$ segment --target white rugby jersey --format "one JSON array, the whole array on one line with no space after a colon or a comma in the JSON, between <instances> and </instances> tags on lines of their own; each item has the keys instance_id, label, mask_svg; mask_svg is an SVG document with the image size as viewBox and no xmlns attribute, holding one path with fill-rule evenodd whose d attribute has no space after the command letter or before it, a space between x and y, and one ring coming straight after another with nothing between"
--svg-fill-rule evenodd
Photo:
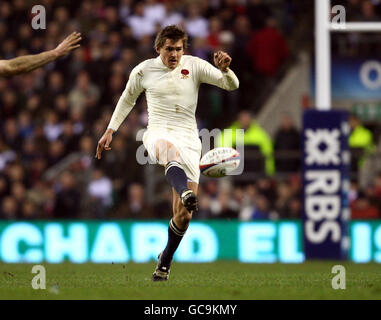
<instances>
[{"instance_id":1,"label":"white rugby jersey","mask_svg":"<svg viewBox=\"0 0 381 320\"><path fill-rule=\"evenodd\" d=\"M136 100L141 93L145 91L148 108L148 129L152 128L197 129L195 115L198 97L198 91L201 83L208 83L229 91L237 89L239 85L239 81L234 72L230 69L225 73L213 66L208 62L197 57L187 55L183 55L178 65L175 69L171 69L164 65L160 56L156 58L145 60L134 68L131 73L125 89L120 98L114 111L108 127L116 131L129 113L135 104Z\"/></svg>"}]
</instances>

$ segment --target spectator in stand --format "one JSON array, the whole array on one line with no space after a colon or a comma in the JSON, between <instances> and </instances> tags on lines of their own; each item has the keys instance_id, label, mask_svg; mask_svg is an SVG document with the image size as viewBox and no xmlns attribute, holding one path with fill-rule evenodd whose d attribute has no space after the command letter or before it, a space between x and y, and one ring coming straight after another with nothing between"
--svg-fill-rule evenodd
<instances>
[{"instance_id":1,"label":"spectator in stand","mask_svg":"<svg viewBox=\"0 0 381 320\"><path fill-rule=\"evenodd\" d=\"M124 22L131 28L132 34L135 38L139 40L146 36L150 37L154 34L156 29L155 25L155 21L152 20L144 14L145 8L144 3L136 2L134 9L134 14L128 17Z\"/></svg>"},{"instance_id":2,"label":"spectator in stand","mask_svg":"<svg viewBox=\"0 0 381 320\"><path fill-rule=\"evenodd\" d=\"M132 183L127 189L127 197L128 201L124 202L116 211L116 218L141 219L150 219L155 218L154 212L152 210L147 204L144 198L144 188L142 184L136 183Z\"/></svg>"},{"instance_id":3,"label":"spectator in stand","mask_svg":"<svg viewBox=\"0 0 381 320\"><path fill-rule=\"evenodd\" d=\"M28 99L26 102L26 109L30 114L35 124L38 121L40 121L41 113L42 111L43 113L42 101L41 96L37 94L32 94Z\"/></svg>"},{"instance_id":4,"label":"spectator in stand","mask_svg":"<svg viewBox=\"0 0 381 320\"><path fill-rule=\"evenodd\" d=\"M207 38L209 34L208 24L208 20L203 17L198 4L197 3L192 1L188 6L188 15L185 21L185 30L190 38Z\"/></svg>"},{"instance_id":5,"label":"spectator in stand","mask_svg":"<svg viewBox=\"0 0 381 320\"><path fill-rule=\"evenodd\" d=\"M273 144L271 139L267 132L253 119L250 111L244 110L238 114L238 120L226 129L231 129L231 137L225 134L225 130L216 138L216 146L227 146L234 147L238 144L243 144L245 148L256 147L264 159L264 170L267 175L274 175L275 169L273 155ZM250 163L245 163L245 167L249 166L254 170L260 170L263 168L255 168L254 161L250 159ZM243 129L243 135L236 129ZM262 165L259 163L258 167ZM230 135L229 131L226 132Z\"/></svg>"},{"instance_id":6,"label":"spectator in stand","mask_svg":"<svg viewBox=\"0 0 381 320\"><path fill-rule=\"evenodd\" d=\"M145 0L144 12L144 16L154 23L155 27L162 24L166 16L166 8L164 4L156 0Z\"/></svg>"},{"instance_id":7,"label":"spectator in stand","mask_svg":"<svg viewBox=\"0 0 381 320\"><path fill-rule=\"evenodd\" d=\"M70 23L70 14L68 10L68 9L63 6L59 6L61 7L57 7L54 12L54 20L57 24L58 28L58 30L64 30L66 26Z\"/></svg>"},{"instance_id":8,"label":"spectator in stand","mask_svg":"<svg viewBox=\"0 0 381 320\"><path fill-rule=\"evenodd\" d=\"M205 194L206 194L212 199L216 198L218 194L218 185L216 180L214 179L210 179L203 183L203 190Z\"/></svg>"},{"instance_id":9,"label":"spectator in stand","mask_svg":"<svg viewBox=\"0 0 381 320\"><path fill-rule=\"evenodd\" d=\"M247 52L251 58L252 62L253 71L260 74L263 77L275 77L289 56L289 49L286 40L279 30L277 22L274 17L268 17L266 21L265 27L253 33L247 48Z\"/></svg>"},{"instance_id":10,"label":"spectator in stand","mask_svg":"<svg viewBox=\"0 0 381 320\"><path fill-rule=\"evenodd\" d=\"M29 172L29 176L28 176L32 184L34 185L40 181L43 177L44 172L47 170L48 166L48 162L47 157L46 157L42 155L38 155L30 161L30 165L28 166Z\"/></svg>"},{"instance_id":11,"label":"spectator in stand","mask_svg":"<svg viewBox=\"0 0 381 320\"><path fill-rule=\"evenodd\" d=\"M11 117L16 117L19 111L18 103L15 91L10 90L3 93L1 99L0 114L2 118Z\"/></svg>"},{"instance_id":12,"label":"spectator in stand","mask_svg":"<svg viewBox=\"0 0 381 320\"><path fill-rule=\"evenodd\" d=\"M22 201L20 212L22 220L23 219L29 220L34 219L40 219L42 218L36 205L33 201L27 200L23 202Z\"/></svg>"},{"instance_id":13,"label":"spectator in stand","mask_svg":"<svg viewBox=\"0 0 381 320\"><path fill-rule=\"evenodd\" d=\"M4 119L12 117L16 117L19 111L16 95L14 91L6 91L1 95L0 99L1 103L0 108L0 113L1 119Z\"/></svg>"},{"instance_id":14,"label":"spectator in stand","mask_svg":"<svg viewBox=\"0 0 381 320\"><path fill-rule=\"evenodd\" d=\"M212 199L210 202L210 208L211 214L210 218L232 219L236 219L238 218L239 208L237 204L231 197L231 192L227 190L221 190L218 194L216 199Z\"/></svg>"},{"instance_id":15,"label":"spectator in stand","mask_svg":"<svg viewBox=\"0 0 381 320\"><path fill-rule=\"evenodd\" d=\"M17 181L13 183L11 189L11 196L15 199L19 206L20 206L25 199L26 197L26 191L25 187L23 183L19 181Z\"/></svg>"},{"instance_id":16,"label":"spectator in stand","mask_svg":"<svg viewBox=\"0 0 381 320\"><path fill-rule=\"evenodd\" d=\"M359 12L361 12L361 6L362 0L347 0L344 6L346 9L347 21L355 21L357 20L359 16Z\"/></svg>"},{"instance_id":17,"label":"spectator in stand","mask_svg":"<svg viewBox=\"0 0 381 320\"><path fill-rule=\"evenodd\" d=\"M255 200L259 194L257 187L255 184L248 184L243 190L243 197L239 214L239 219L243 221L249 221L255 208Z\"/></svg>"},{"instance_id":18,"label":"spectator in stand","mask_svg":"<svg viewBox=\"0 0 381 320\"><path fill-rule=\"evenodd\" d=\"M182 25L184 22L184 17L181 12L176 9L175 2L173 1L165 1L164 3L166 10L166 15L162 22L161 27L164 28L167 26L172 25Z\"/></svg>"},{"instance_id":19,"label":"spectator in stand","mask_svg":"<svg viewBox=\"0 0 381 320\"><path fill-rule=\"evenodd\" d=\"M258 30L253 32L246 49L250 62L252 71L251 90L256 93L256 97L251 106L254 111L258 111L261 107L266 97L266 92L273 90L276 80L276 78L287 60L289 56L289 51L287 43L281 32L279 31L276 19L273 17L268 17L264 28Z\"/></svg>"},{"instance_id":20,"label":"spectator in stand","mask_svg":"<svg viewBox=\"0 0 381 320\"><path fill-rule=\"evenodd\" d=\"M200 192L198 210L197 215L194 216L193 219L208 219L212 217L213 215L211 209L211 201L212 201L211 197L207 194L203 192ZM199 189L201 188L198 189L201 191L203 191Z\"/></svg>"},{"instance_id":21,"label":"spectator in stand","mask_svg":"<svg viewBox=\"0 0 381 320\"><path fill-rule=\"evenodd\" d=\"M111 151L105 156L105 160L103 162L103 166L108 174L110 176L114 179L121 177L125 175L123 171L125 172L124 165L128 160L128 154L126 151L127 144L125 139L121 136L115 136L113 143L113 147Z\"/></svg>"},{"instance_id":22,"label":"spectator in stand","mask_svg":"<svg viewBox=\"0 0 381 320\"><path fill-rule=\"evenodd\" d=\"M76 187L76 182L75 178L72 173L66 171L60 176L60 180L57 189L59 190L57 193L54 209L54 217L62 219L74 219L79 218L80 208L80 194Z\"/></svg>"},{"instance_id":23,"label":"spectator in stand","mask_svg":"<svg viewBox=\"0 0 381 320\"><path fill-rule=\"evenodd\" d=\"M62 133L63 129L62 123L59 120L58 116L56 112L52 110L48 110L45 115L45 123L43 128L45 137L50 141L48 142L56 141Z\"/></svg>"},{"instance_id":24,"label":"spectator in stand","mask_svg":"<svg viewBox=\"0 0 381 320\"><path fill-rule=\"evenodd\" d=\"M173 196L171 190L168 186L163 186L163 189L158 195L157 201L152 205L152 212L151 214L157 219L165 219L170 211L172 210L172 198Z\"/></svg>"},{"instance_id":25,"label":"spectator in stand","mask_svg":"<svg viewBox=\"0 0 381 320\"><path fill-rule=\"evenodd\" d=\"M20 136L18 127L17 126L17 122L15 118L8 118L7 120L6 118L4 125L3 124L2 136L4 143L10 148L14 150L17 150L20 145L22 141L22 137Z\"/></svg>"},{"instance_id":26,"label":"spectator in stand","mask_svg":"<svg viewBox=\"0 0 381 320\"><path fill-rule=\"evenodd\" d=\"M34 184L33 188L27 191L27 197L28 201L30 201L34 203L38 211L38 217L43 218L54 218L55 194L50 184L46 182L41 180L37 180Z\"/></svg>"},{"instance_id":27,"label":"spectator in stand","mask_svg":"<svg viewBox=\"0 0 381 320\"><path fill-rule=\"evenodd\" d=\"M207 40L204 38L193 38L192 43L192 45L191 54L207 61L211 53L211 51L209 48L207 44Z\"/></svg>"},{"instance_id":28,"label":"spectator in stand","mask_svg":"<svg viewBox=\"0 0 381 320\"><path fill-rule=\"evenodd\" d=\"M220 43L220 37L222 30L222 24L221 20L217 17L212 17L209 21L209 34L207 37L207 43L211 51L219 50L221 44Z\"/></svg>"},{"instance_id":29,"label":"spectator in stand","mask_svg":"<svg viewBox=\"0 0 381 320\"><path fill-rule=\"evenodd\" d=\"M289 215L289 205L292 195L292 190L291 190L286 182L280 181L277 185L277 189L276 200L274 206L274 208L281 218L287 218Z\"/></svg>"},{"instance_id":30,"label":"spectator in stand","mask_svg":"<svg viewBox=\"0 0 381 320\"><path fill-rule=\"evenodd\" d=\"M373 195L379 199L381 200L381 172L379 172L374 178L374 180L372 185Z\"/></svg>"},{"instance_id":31,"label":"spectator in stand","mask_svg":"<svg viewBox=\"0 0 381 320\"><path fill-rule=\"evenodd\" d=\"M77 74L85 68L87 62L89 53L86 49L82 48L79 48L75 51L74 51L72 59L67 71L70 78L73 79L75 78Z\"/></svg>"},{"instance_id":32,"label":"spectator in stand","mask_svg":"<svg viewBox=\"0 0 381 320\"><path fill-rule=\"evenodd\" d=\"M32 120L29 112L25 111L21 111L18 116L17 122L17 126L19 131L19 135L20 135L22 139L25 139L32 136L34 130Z\"/></svg>"},{"instance_id":33,"label":"spectator in stand","mask_svg":"<svg viewBox=\"0 0 381 320\"><path fill-rule=\"evenodd\" d=\"M374 4L369 0L363 0L361 4L361 9L360 13L358 10L357 15L358 13L357 17L355 17L354 21L369 22L376 22L380 21L381 17L377 15Z\"/></svg>"},{"instance_id":34,"label":"spectator in stand","mask_svg":"<svg viewBox=\"0 0 381 320\"><path fill-rule=\"evenodd\" d=\"M71 112L81 112L86 114L86 119L90 120L94 120L96 116L96 112L95 107L100 95L98 87L91 82L89 75L87 72L84 71L77 75L76 85L70 92L68 97L70 106Z\"/></svg>"},{"instance_id":35,"label":"spectator in stand","mask_svg":"<svg viewBox=\"0 0 381 320\"><path fill-rule=\"evenodd\" d=\"M275 213L271 212L269 200L264 196L264 195L260 194L256 197L255 202L255 206L251 216L252 221L253 220L264 220L275 219L274 214Z\"/></svg>"},{"instance_id":36,"label":"spectator in stand","mask_svg":"<svg viewBox=\"0 0 381 320\"><path fill-rule=\"evenodd\" d=\"M380 211L378 208L373 205L363 192L360 192L357 199L352 202L350 206L351 212L351 217L353 220L358 219L379 219L381 218Z\"/></svg>"},{"instance_id":37,"label":"spectator in stand","mask_svg":"<svg viewBox=\"0 0 381 320\"><path fill-rule=\"evenodd\" d=\"M16 152L15 152L8 147L4 142L0 134L0 172L3 171L7 164L7 163L11 162L15 160L17 156Z\"/></svg>"},{"instance_id":38,"label":"spectator in stand","mask_svg":"<svg viewBox=\"0 0 381 320\"><path fill-rule=\"evenodd\" d=\"M108 31L115 32L119 32L119 30L121 30L123 26L123 22L119 19L118 15L118 11L116 7L111 6L107 6L105 10L105 14L104 16L107 26ZM112 34L111 32L110 36Z\"/></svg>"},{"instance_id":39,"label":"spectator in stand","mask_svg":"<svg viewBox=\"0 0 381 320\"><path fill-rule=\"evenodd\" d=\"M3 219L10 220L14 220L18 218L19 217L18 206L16 201L13 197L9 196L8 196L4 198L3 197L0 208L0 217Z\"/></svg>"},{"instance_id":40,"label":"spectator in stand","mask_svg":"<svg viewBox=\"0 0 381 320\"><path fill-rule=\"evenodd\" d=\"M360 120L357 116L352 114L349 118L350 130L351 130L348 143L351 151L351 171L356 173L362 165L365 160L367 155L374 151L375 147L373 140L373 135L371 131L364 126L362 124Z\"/></svg>"},{"instance_id":41,"label":"spectator in stand","mask_svg":"<svg viewBox=\"0 0 381 320\"><path fill-rule=\"evenodd\" d=\"M290 199L289 206L288 215L284 218L291 219L301 219L302 215L302 203L300 199L300 197L294 196Z\"/></svg>"},{"instance_id":42,"label":"spectator in stand","mask_svg":"<svg viewBox=\"0 0 381 320\"><path fill-rule=\"evenodd\" d=\"M280 126L275 135L274 141L275 159L275 164L277 172L283 172L287 173L292 172L297 172L300 170L300 166L301 136L299 131L296 127L292 119L289 115L285 114L282 117Z\"/></svg>"},{"instance_id":43,"label":"spectator in stand","mask_svg":"<svg viewBox=\"0 0 381 320\"><path fill-rule=\"evenodd\" d=\"M119 17L122 21L126 21L127 18L132 14L133 0L122 0L119 2L119 6L118 11Z\"/></svg>"},{"instance_id":44,"label":"spectator in stand","mask_svg":"<svg viewBox=\"0 0 381 320\"><path fill-rule=\"evenodd\" d=\"M37 150L36 145L34 141L34 138L31 137L29 138L24 139L23 143L21 147L20 156L21 154L21 160L23 164L23 166L28 168L29 171L29 167L31 163L39 154L40 153L41 155L41 150L39 151Z\"/></svg>"},{"instance_id":45,"label":"spectator in stand","mask_svg":"<svg viewBox=\"0 0 381 320\"><path fill-rule=\"evenodd\" d=\"M271 11L267 5L263 3L263 0L248 0L247 13L249 19L251 23L253 31L259 30L265 27L265 23L267 18L271 15Z\"/></svg>"},{"instance_id":46,"label":"spectator in stand","mask_svg":"<svg viewBox=\"0 0 381 320\"><path fill-rule=\"evenodd\" d=\"M18 183L18 182L28 186L28 178L29 178L26 174L26 170L21 164L17 162L14 162L7 166L5 170L5 174L7 174L10 180L11 185L11 189L13 184Z\"/></svg>"},{"instance_id":47,"label":"spectator in stand","mask_svg":"<svg viewBox=\"0 0 381 320\"><path fill-rule=\"evenodd\" d=\"M57 114L60 120L67 120L69 116L69 105L67 97L63 94L56 96L54 103L54 110Z\"/></svg>"},{"instance_id":48,"label":"spectator in stand","mask_svg":"<svg viewBox=\"0 0 381 320\"><path fill-rule=\"evenodd\" d=\"M223 0L220 7L218 11L218 15L222 21L223 27L223 29L227 30L225 29L231 30L233 27L234 22L238 15L240 15L244 13L245 12L245 8L240 1L236 0Z\"/></svg>"},{"instance_id":49,"label":"spectator in stand","mask_svg":"<svg viewBox=\"0 0 381 320\"><path fill-rule=\"evenodd\" d=\"M65 147L62 141L58 140L55 140L50 143L47 156L47 163L48 167L50 167L56 164L62 160L64 159L66 153L65 152Z\"/></svg>"},{"instance_id":50,"label":"spectator in stand","mask_svg":"<svg viewBox=\"0 0 381 320\"><path fill-rule=\"evenodd\" d=\"M95 217L100 218L105 218L107 210L113 205L112 192L113 194L112 182L104 173L100 168L96 168L92 174L92 178L88 186L87 191L91 199L91 208L93 208L95 212Z\"/></svg>"},{"instance_id":51,"label":"spectator in stand","mask_svg":"<svg viewBox=\"0 0 381 320\"><path fill-rule=\"evenodd\" d=\"M250 105L253 99L252 90L252 71L247 67L251 64L249 57L246 52L246 48L251 36L251 27L249 19L246 15L239 15L236 19L234 23L234 44L231 55L235 62L234 66L236 71L237 76L240 80L240 87L238 90L238 107Z\"/></svg>"},{"instance_id":52,"label":"spectator in stand","mask_svg":"<svg viewBox=\"0 0 381 320\"><path fill-rule=\"evenodd\" d=\"M4 199L5 197L5 196L9 195L10 189L9 181L8 177L4 174L0 172L0 199Z\"/></svg>"},{"instance_id":53,"label":"spectator in stand","mask_svg":"<svg viewBox=\"0 0 381 320\"><path fill-rule=\"evenodd\" d=\"M75 135L73 126L72 122L67 120L67 121L63 122L62 127L62 133L59 138L60 142L61 140L65 147L65 153L68 154L72 153L77 151L79 146L79 136Z\"/></svg>"},{"instance_id":54,"label":"spectator in stand","mask_svg":"<svg viewBox=\"0 0 381 320\"><path fill-rule=\"evenodd\" d=\"M368 188L370 189L369 192L371 195L370 199L375 206L379 209L381 210L381 172L378 172L373 179L373 181L370 187Z\"/></svg>"},{"instance_id":55,"label":"spectator in stand","mask_svg":"<svg viewBox=\"0 0 381 320\"><path fill-rule=\"evenodd\" d=\"M53 71L49 76L46 91L44 95L44 102L48 105L49 105L53 104L57 96L61 94L64 94L65 90L64 85L64 81L63 77L61 73L57 71Z\"/></svg>"},{"instance_id":56,"label":"spectator in stand","mask_svg":"<svg viewBox=\"0 0 381 320\"><path fill-rule=\"evenodd\" d=\"M256 180L256 186L259 194L261 194L265 196L268 200L270 204L274 203L276 199L276 184L272 178L265 176L263 176Z\"/></svg>"}]
</instances>

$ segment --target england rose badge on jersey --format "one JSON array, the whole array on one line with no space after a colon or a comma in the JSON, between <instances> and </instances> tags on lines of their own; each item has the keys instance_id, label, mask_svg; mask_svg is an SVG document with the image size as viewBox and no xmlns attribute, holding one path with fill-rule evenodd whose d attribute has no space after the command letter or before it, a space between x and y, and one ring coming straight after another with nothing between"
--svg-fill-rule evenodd
<instances>
[{"instance_id":1,"label":"england rose badge on jersey","mask_svg":"<svg viewBox=\"0 0 381 320\"><path fill-rule=\"evenodd\" d=\"M182 69L181 72L182 75L182 79L185 79L189 77L188 74L189 76L189 71L186 69Z\"/></svg>"}]
</instances>

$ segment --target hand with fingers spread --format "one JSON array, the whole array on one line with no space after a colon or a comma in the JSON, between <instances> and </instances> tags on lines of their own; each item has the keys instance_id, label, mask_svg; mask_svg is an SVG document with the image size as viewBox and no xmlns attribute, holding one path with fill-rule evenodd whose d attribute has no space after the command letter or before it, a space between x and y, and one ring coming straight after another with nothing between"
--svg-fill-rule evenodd
<instances>
[{"instance_id":1,"label":"hand with fingers spread","mask_svg":"<svg viewBox=\"0 0 381 320\"><path fill-rule=\"evenodd\" d=\"M73 32L73 33L60 43L55 49L46 51L38 54L30 55L26 55L7 60L0 60L0 76L10 76L30 72L47 64L67 54L81 45L77 43L82 39L81 34L77 32Z\"/></svg>"},{"instance_id":2,"label":"hand with fingers spread","mask_svg":"<svg viewBox=\"0 0 381 320\"><path fill-rule=\"evenodd\" d=\"M224 72L227 72L229 66L232 60L232 59L226 52L222 51L219 51L215 52L213 57L214 59L214 63L218 69L219 69Z\"/></svg>"},{"instance_id":3,"label":"hand with fingers spread","mask_svg":"<svg viewBox=\"0 0 381 320\"><path fill-rule=\"evenodd\" d=\"M106 131L100 139L98 143L96 153L95 158L99 159L97 160L101 159L101 155L104 149L105 150L107 151L111 150L110 143L111 145L113 130L109 128Z\"/></svg>"},{"instance_id":4,"label":"hand with fingers spread","mask_svg":"<svg viewBox=\"0 0 381 320\"><path fill-rule=\"evenodd\" d=\"M80 46L81 45L77 43L83 38L81 38L81 34L77 32L73 32L68 36L54 49L59 57L63 56L74 50Z\"/></svg>"}]
</instances>

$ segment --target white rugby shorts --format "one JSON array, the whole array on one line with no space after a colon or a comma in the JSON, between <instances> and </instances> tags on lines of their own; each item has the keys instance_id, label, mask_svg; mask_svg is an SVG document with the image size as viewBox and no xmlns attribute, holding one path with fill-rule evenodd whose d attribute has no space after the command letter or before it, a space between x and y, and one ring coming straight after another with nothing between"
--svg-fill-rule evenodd
<instances>
[{"instance_id":1,"label":"white rugby shorts","mask_svg":"<svg viewBox=\"0 0 381 320\"><path fill-rule=\"evenodd\" d=\"M158 164L158 159L156 159L156 142L159 140L164 140L170 142L178 151L180 155L182 165L189 181L199 183L200 172L199 165L201 154L201 141L199 138L197 130L193 131L177 129L163 128L148 128L143 136L143 143L151 160Z\"/></svg>"}]
</instances>

